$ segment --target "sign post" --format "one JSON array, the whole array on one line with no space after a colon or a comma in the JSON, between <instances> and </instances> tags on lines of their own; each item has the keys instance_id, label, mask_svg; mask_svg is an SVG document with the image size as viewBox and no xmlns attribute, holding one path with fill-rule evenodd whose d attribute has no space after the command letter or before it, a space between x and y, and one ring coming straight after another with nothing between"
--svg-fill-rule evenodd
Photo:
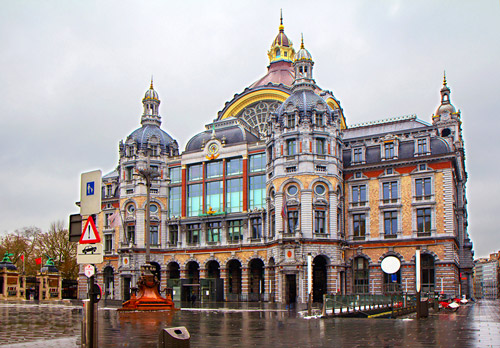
<instances>
[{"instance_id":1,"label":"sign post","mask_svg":"<svg viewBox=\"0 0 500 348\"><path fill-rule=\"evenodd\" d=\"M85 341L84 347L89 348L97 348L97 318L95 305L98 301L95 286L95 268L93 264L103 263L103 248L101 243L101 239L92 215L100 213L101 209L101 198L102 174L100 170L89 172L81 174L80 216L88 216L80 238L77 250L77 264L86 264L84 273L88 278L88 300L84 302L87 307L85 311L84 325L85 329L82 333L82 341Z\"/></svg>"}]
</instances>

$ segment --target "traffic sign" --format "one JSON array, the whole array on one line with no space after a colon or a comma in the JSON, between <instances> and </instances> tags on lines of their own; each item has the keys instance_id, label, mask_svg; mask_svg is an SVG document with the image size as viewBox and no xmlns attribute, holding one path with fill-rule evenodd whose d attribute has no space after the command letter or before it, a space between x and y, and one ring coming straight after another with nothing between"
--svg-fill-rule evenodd
<instances>
[{"instance_id":1,"label":"traffic sign","mask_svg":"<svg viewBox=\"0 0 500 348\"><path fill-rule=\"evenodd\" d=\"M91 215L87 219L86 223L80 238L79 243L82 244L86 244L99 243L101 240L93 219Z\"/></svg>"},{"instance_id":2,"label":"traffic sign","mask_svg":"<svg viewBox=\"0 0 500 348\"><path fill-rule=\"evenodd\" d=\"M85 266L84 271L85 275L89 278L95 274L95 267L93 265L89 264Z\"/></svg>"},{"instance_id":3,"label":"traffic sign","mask_svg":"<svg viewBox=\"0 0 500 348\"><path fill-rule=\"evenodd\" d=\"M101 194L102 172L99 170L85 173L81 173L81 185L80 208L80 214L85 215L98 214L101 210Z\"/></svg>"},{"instance_id":4,"label":"traffic sign","mask_svg":"<svg viewBox=\"0 0 500 348\"><path fill-rule=\"evenodd\" d=\"M103 246L100 242L95 244L77 244L77 264L99 264L103 262Z\"/></svg>"}]
</instances>

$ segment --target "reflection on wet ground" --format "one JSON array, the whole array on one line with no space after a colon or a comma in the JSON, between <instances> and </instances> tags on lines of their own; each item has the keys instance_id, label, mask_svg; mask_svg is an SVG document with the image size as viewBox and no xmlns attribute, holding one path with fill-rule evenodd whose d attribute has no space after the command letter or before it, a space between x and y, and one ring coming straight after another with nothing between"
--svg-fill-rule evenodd
<instances>
[{"instance_id":1,"label":"reflection on wet ground","mask_svg":"<svg viewBox=\"0 0 500 348\"><path fill-rule=\"evenodd\" d=\"M99 347L157 347L158 337L161 328L172 326L186 326L191 336L191 347L274 347L468 347L500 347L500 301L485 301L462 307L456 312L431 313L429 318L418 321L414 319L334 319L305 319L298 317L295 311L246 309L241 311L233 310L186 309L174 312L120 312L110 308L101 308L99 312ZM82 316L78 307L55 305L15 304L0 304L0 345L6 344L12 347L78 347L80 339L80 321ZM50 339L45 341L33 342L42 339Z\"/></svg>"}]
</instances>

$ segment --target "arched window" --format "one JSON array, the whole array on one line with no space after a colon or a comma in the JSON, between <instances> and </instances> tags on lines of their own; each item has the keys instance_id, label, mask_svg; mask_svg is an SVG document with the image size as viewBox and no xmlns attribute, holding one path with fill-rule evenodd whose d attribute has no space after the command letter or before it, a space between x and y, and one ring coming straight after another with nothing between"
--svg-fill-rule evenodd
<instances>
[{"instance_id":1,"label":"arched window","mask_svg":"<svg viewBox=\"0 0 500 348\"><path fill-rule=\"evenodd\" d=\"M369 267L368 260L363 257L358 257L354 259L353 266L354 289L354 293L369 293Z\"/></svg>"},{"instance_id":2,"label":"arched window","mask_svg":"<svg viewBox=\"0 0 500 348\"><path fill-rule=\"evenodd\" d=\"M281 55L280 49L278 48L277 47L275 53L276 51L276 57L280 57Z\"/></svg>"}]
</instances>

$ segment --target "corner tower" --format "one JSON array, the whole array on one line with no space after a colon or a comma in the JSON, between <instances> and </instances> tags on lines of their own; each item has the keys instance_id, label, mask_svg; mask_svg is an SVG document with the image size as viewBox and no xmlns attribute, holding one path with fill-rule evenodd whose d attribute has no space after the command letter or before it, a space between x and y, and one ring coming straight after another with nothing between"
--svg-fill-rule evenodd
<instances>
[{"instance_id":1,"label":"corner tower","mask_svg":"<svg viewBox=\"0 0 500 348\"><path fill-rule=\"evenodd\" d=\"M286 282L292 270L304 266L309 253L314 259L314 263L325 263L329 279L327 292L334 291L336 280L342 263L340 249L343 237L340 229L342 184L342 167L340 159L341 133L341 118L338 110L333 110L323 98L314 92L317 88L313 76L314 61L302 42L301 48L296 54L294 63L295 77L292 87L292 92L270 119L267 128L267 186L269 201L268 211L275 212L271 222L283 243L273 251L275 259L285 266L281 275ZM306 296L307 290L301 288L299 296ZM305 284L305 278L297 279L299 284ZM317 301L319 293L313 295Z\"/></svg>"}]
</instances>

